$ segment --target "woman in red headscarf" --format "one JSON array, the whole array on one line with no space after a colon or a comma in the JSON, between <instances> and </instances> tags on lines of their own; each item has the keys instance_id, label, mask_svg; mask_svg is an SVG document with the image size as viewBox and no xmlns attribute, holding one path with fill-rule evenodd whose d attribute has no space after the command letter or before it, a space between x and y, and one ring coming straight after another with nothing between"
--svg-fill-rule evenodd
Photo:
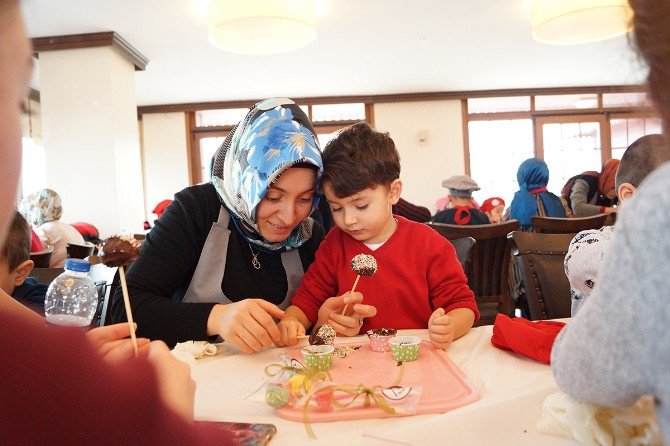
<instances>
[{"instance_id":1,"label":"woman in red headscarf","mask_svg":"<svg viewBox=\"0 0 670 446\"><path fill-rule=\"evenodd\" d=\"M605 213L615 212L617 200L615 186L615 177L619 164L619 160L615 159L611 159L604 164L600 173L589 171L571 178L564 187L561 194L566 201L574 217L585 217Z\"/></svg>"}]
</instances>

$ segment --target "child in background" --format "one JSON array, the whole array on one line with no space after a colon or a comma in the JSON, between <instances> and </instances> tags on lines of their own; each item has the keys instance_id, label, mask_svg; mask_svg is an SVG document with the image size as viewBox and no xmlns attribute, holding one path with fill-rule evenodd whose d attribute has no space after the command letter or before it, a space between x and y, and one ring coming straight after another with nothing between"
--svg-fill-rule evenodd
<instances>
[{"instance_id":1,"label":"child in background","mask_svg":"<svg viewBox=\"0 0 670 446\"><path fill-rule=\"evenodd\" d=\"M452 207L439 212L433 217L432 222L441 223L456 225L474 225L489 224L490 222L487 216L472 205L472 193L481 189L473 179L466 175L455 175L443 181L442 185L449 190L449 197Z\"/></svg>"},{"instance_id":2,"label":"child in background","mask_svg":"<svg viewBox=\"0 0 670 446\"><path fill-rule=\"evenodd\" d=\"M606 226L602 228L582 231L571 241L564 263L565 272L570 283L572 299L571 315L574 316L588 297L596 283L596 278L599 267L614 235L614 226ZM662 136L656 134L641 137L628 147L623 155L616 174L615 185L619 202L623 203L632 197L643 180L648 175L660 165L664 150L666 150Z\"/></svg>"},{"instance_id":3,"label":"child in background","mask_svg":"<svg viewBox=\"0 0 670 446\"><path fill-rule=\"evenodd\" d=\"M505 203L503 199L499 197L492 197L485 200L479 208L481 212L485 213L488 218L490 223L498 223L501 221L505 205Z\"/></svg>"},{"instance_id":4,"label":"child in background","mask_svg":"<svg viewBox=\"0 0 670 446\"><path fill-rule=\"evenodd\" d=\"M34 278L28 277L34 265L30 258L31 236L30 227L21 214L15 211L15 217L10 227L7 239L0 253L0 294L5 294L43 315L45 297L48 286L37 282Z\"/></svg>"},{"instance_id":5,"label":"child in background","mask_svg":"<svg viewBox=\"0 0 670 446\"><path fill-rule=\"evenodd\" d=\"M375 276L361 278L356 289L363 294L363 303L376 307L377 315L360 321L362 331L378 328L428 328L431 342L438 348L448 348L451 342L467 333L479 315L473 294L451 244L429 227L392 214L392 207L401 196L400 159L394 143L387 133L377 132L365 122L348 127L328 144L323 153L324 169L322 185L336 225L321 244L310 267L292 298L292 304L279 324L283 343L290 345L297 343L296 336L303 333L316 323L316 327L328 322L340 333L344 330L320 309L327 298L347 294L357 277L350 265L351 258L362 253L374 256L378 266Z\"/></svg>"}]
</instances>

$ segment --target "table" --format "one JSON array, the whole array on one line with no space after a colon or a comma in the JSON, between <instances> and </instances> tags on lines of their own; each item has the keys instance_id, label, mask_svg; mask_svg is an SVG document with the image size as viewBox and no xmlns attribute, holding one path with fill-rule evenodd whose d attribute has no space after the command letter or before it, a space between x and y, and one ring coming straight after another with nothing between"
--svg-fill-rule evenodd
<instances>
[{"instance_id":1,"label":"table","mask_svg":"<svg viewBox=\"0 0 670 446\"><path fill-rule=\"evenodd\" d=\"M537 432L536 425L544 398L558 390L549 366L496 348L491 344L492 326L483 326L471 330L467 335L453 343L446 352L480 391L481 399L474 403L443 414L437 414L311 424L319 440L315 443L342 446L396 444L421 445L441 444L496 445L563 445L576 443ZM195 403L195 417L199 420L272 423L277 427L278 433L271 442L272 446L304 444L311 442L302 424L279 418L269 406L244 400L267 379L264 374L265 366L275 362L282 349L268 349L252 355L241 354L232 346L224 353L202 360L192 367L192 376L197 384ZM428 340L428 330L401 330L399 334L411 334ZM365 337L340 339L344 342L364 341Z\"/></svg>"}]
</instances>

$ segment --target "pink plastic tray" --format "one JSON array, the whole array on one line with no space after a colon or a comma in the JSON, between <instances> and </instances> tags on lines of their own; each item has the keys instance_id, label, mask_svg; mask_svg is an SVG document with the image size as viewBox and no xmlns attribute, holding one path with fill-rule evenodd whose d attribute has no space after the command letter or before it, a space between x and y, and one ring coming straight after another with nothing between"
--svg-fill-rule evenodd
<instances>
[{"instance_id":1,"label":"pink plastic tray","mask_svg":"<svg viewBox=\"0 0 670 446\"><path fill-rule=\"evenodd\" d=\"M416 414L443 413L479 400L479 391L467 379L458 367L442 350L435 349L429 341L422 341L419 360L404 363L405 368L401 386L421 386L423 390ZM330 373L334 382L340 384L362 384L366 386L380 385L385 387L392 385L398 373L398 367L390 352L381 353L370 350L369 343L336 344L336 347L345 346L361 346L361 348L345 358L333 357L333 366ZM360 407L348 409L340 409L330 412L309 411L309 422L322 422L397 416L389 414L374 406L366 408ZM293 408L283 407L276 411L279 416L289 420L302 422L302 407ZM304 363L301 351L301 346L288 351L287 355Z\"/></svg>"}]
</instances>

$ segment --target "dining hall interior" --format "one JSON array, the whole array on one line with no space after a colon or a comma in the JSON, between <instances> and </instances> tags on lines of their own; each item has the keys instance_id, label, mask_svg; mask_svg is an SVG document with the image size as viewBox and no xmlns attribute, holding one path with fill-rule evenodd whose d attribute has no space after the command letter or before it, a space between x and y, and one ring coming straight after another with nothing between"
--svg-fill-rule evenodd
<instances>
[{"instance_id":1,"label":"dining hall interior","mask_svg":"<svg viewBox=\"0 0 670 446\"><path fill-rule=\"evenodd\" d=\"M15 263L4 247L0 258L0 296L22 303L41 326L79 325L98 348L88 359L114 368L153 355L148 365L158 377L156 404L180 419L198 422L197 445L216 437L225 444L409 444L662 444L669 427L661 390L619 377L622 353L612 346L614 334L584 329L589 317L605 324L616 309L603 309L643 268L614 269L615 259L637 260L629 244L644 212L667 156L667 116L650 87L649 57L633 23L644 0L416 0L139 0L19 0L32 63L32 75L20 111L21 165L7 245L31 236L30 256ZM647 312L623 305L618 308L639 327ZM10 437L20 444L40 444L38 432ZM68 294L74 280L91 295ZM593 374L575 371L594 361ZM3 267L11 277L11 290L5 289ZM665 14L661 0L657 20L670 20ZM665 258L665 242L658 242L659 258ZM194 388L175 397L179 385Z\"/></svg>"}]
</instances>

